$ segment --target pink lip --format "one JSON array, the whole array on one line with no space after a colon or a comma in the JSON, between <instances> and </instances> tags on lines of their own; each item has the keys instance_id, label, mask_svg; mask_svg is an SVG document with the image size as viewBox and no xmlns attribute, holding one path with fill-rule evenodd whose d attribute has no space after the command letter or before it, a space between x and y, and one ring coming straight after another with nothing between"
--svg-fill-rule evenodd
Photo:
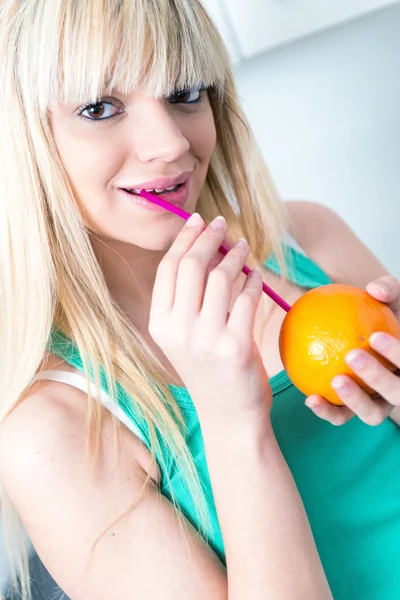
<instances>
[{"instance_id":1,"label":"pink lip","mask_svg":"<svg viewBox=\"0 0 400 600\"><path fill-rule=\"evenodd\" d=\"M190 181L188 178L180 187L176 192L167 192L162 194L158 194L159 197L174 205L182 208L186 203L189 197L189 187ZM120 190L128 199L139 207L154 212L171 214L168 210L155 204L141 196L129 192L121 188ZM165 185L159 187L168 187L171 185L178 185L178 183Z\"/></svg>"},{"instance_id":2,"label":"pink lip","mask_svg":"<svg viewBox=\"0 0 400 600\"><path fill-rule=\"evenodd\" d=\"M119 185L120 189L130 190L132 189L141 191L140 190L144 189L148 190L161 189L184 183L189 179L193 171L186 171L174 177L165 177L143 182L136 184L128 183L125 185Z\"/></svg>"}]
</instances>

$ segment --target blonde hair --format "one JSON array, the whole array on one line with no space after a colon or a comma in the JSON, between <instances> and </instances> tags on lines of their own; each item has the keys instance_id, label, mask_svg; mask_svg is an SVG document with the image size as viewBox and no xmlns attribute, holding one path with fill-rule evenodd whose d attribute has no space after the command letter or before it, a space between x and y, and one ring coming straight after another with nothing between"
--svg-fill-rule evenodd
<instances>
[{"instance_id":1,"label":"blonde hair","mask_svg":"<svg viewBox=\"0 0 400 600\"><path fill-rule=\"evenodd\" d=\"M252 252L249 264L258 265L273 251L283 264L281 239L286 227L283 209L237 99L229 58L218 33L199 0L2 0L0 11L0 94L3 117L0 149L0 298L1 377L0 420L4 419L29 391L46 351L53 326L76 342L88 381L92 371L96 386L100 388L100 367L104 369L110 395L115 399L115 381L119 382L130 397L135 410L146 420L150 434L153 459L161 457L158 433L186 476L188 488L198 508L200 522L207 528L207 512L197 472L185 442L183 418L167 384L165 370L112 299L92 245L69 180L57 152L49 123L48 108L52 102L94 102L114 89L126 94L138 86L154 97L166 97L176 90L207 86L217 129L217 142L197 209L207 221L221 213L226 217L231 236L243 235L249 240ZM96 460L103 409L88 393L87 457ZM23 535L18 536L12 524L13 538L18 557L14 585L18 577L23 599L30 598L27 552ZM3 491L3 512L9 525L19 518Z\"/></svg>"}]
</instances>

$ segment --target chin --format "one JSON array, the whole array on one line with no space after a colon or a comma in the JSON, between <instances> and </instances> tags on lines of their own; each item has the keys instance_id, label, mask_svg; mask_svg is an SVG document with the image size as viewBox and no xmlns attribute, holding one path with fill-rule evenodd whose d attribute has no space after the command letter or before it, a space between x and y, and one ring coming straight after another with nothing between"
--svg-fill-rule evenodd
<instances>
[{"instance_id":1,"label":"chin","mask_svg":"<svg viewBox=\"0 0 400 600\"><path fill-rule=\"evenodd\" d=\"M178 220L174 223L165 224L163 227L152 228L154 227L143 228L140 232L133 230L129 236L125 236L122 240L120 234L117 238L119 241L124 242L145 250L157 252L166 252L171 246L182 229L185 222L182 220Z\"/></svg>"},{"instance_id":2,"label":"chin","mask_svg":"<svg viewBox=\"0 0 400 600\"><path fill-rule=\"evenodd\" d=\"M167 252L171 246L174 240L154 240L148 239L145 241L137 241L133 242L133 245L141 249L146 251L161 252Z\"/></svg>"}]
</instances>

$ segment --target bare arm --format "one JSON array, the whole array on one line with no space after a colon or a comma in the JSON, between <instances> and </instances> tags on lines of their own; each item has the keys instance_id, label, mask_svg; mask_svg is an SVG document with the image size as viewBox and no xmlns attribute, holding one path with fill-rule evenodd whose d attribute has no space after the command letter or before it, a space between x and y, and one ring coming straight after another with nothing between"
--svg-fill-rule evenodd
<instances>
[{"instance_id":1,"label":"bare arm","mask_svg":"<svg viewBox=\"0 0 400 600\"><path fill-rule=\"evenodd\" d=\"M203 600L332 600L300 498L274 437L270 421L271 389L254 337L255 312L262 293L261 278L253 274L248 277L229 314L229 307L233 286L250 251L246 244L235 245L207 277L207 269L226 235L226 222L221 217L206 227L200 217L193 216L182 230L158 267L150 311L149 332L175 368L191 395L200 420L214 495L226 550L227 571L185 519L181 530L174 507L159 493L156 485L150 486L136 506L102 537L94 551L91 546L100 533L133 502L142 487L146 474L142 447L132 436L124 435L117 461L109 425L103 431L100 460L91 480L82 470L85 440L85 396L78 391L54 386L48 403L41 397L24 402L6 420L1 431L0 466L5 487L20 513L39 553L52 574L73 600L150 598L197 598Z\"/></svg>"},{"instance_id":2,"label":"bare arm","mask_svg":"<svg viewBox=\"0 0 400 600\"><path fill-rule=\"evenodd\" d=\"M324 206L312 202L300 201L291 201L286 203L294 237L307 253L330 277L335 282L345 283L365 288L371 281L390 274L377 258L363 243L343 220L335 212ZM396 407L392 411L389 416L395 422L400 425L400 408Z\"/></svg>"},{"instance_id":3,"label":"bare arm","mask_svg":"<svg viewBox=\"0 0 400 600\"><path fill-rule=\"evenodd\" d=\"M377 258L356 235L340 216L330 209L322 205L311 202L301 201L286 202L294 237L307 253L329 276L335 282L345 283L364 288L371 280L390 274Z\"/></svg>"},{"instance_id":4,"label":"bare arm","mask_svg":"<svg viewBox=\"0 0 400 600\"><path fill-rule=\"evenodd\" d=\"M148 487L140 503L102 537L93 552L90 547L95 538L126 509L139 492L146 477L143 465L143 445L126 430L122 429L118 463L113 445L110 417L105 419L100 450L100 460L91 481L82 470L85 435L84 407L86 398L80 391L60 384L53 384L53 399L30 398L11 414L1 427L0 475L26 526L39 555L56 581L73 600L98 600L144 598L220 600L245 598L269 600L326 600L331 599L300 499L269 427L241 430L233 424L224 423L224 444L221 444L221 424L205 429L206 449L216 501L225 540L228 566L227 572L214 553L184 518L184 537L173 507L159 492L155 483Z\"/></svg>"},{"instance_id":5,"label":"bare arm","mask_svg":"<svg viewBox=\"0 0 400 600\"><path fill-rule=\"evenodd\" d=\"M225 423L222 444L217 422L203 427L210 473L225 545L228 573L229 600L240 600L247 598L269 600L325 600L332 599L320 562L302 503L289 470L284 460L270 426L263 424L268 421L261 414L258 426L251 429L238 424L230 427Z\"/></svg>"},{"instance_id":6,"label":"bare arm","mask_svg":"<svg viewBox=\"0 0 400 600\"><path fill-rule=\"evenodd\" d=\"M94 541L139 495L147 475L144 467L144 446L125 429L121 427L118 459L113 439L111 418L106 414L100 444L100 457L91 479L82 468L86 433L84 409L86 398L79 390L57 383L52 386L52 398L30 397L2 423L0 434L0 473L5 489L18 510L39 555L52 576L72 600L132 600L136 598L162 598L174 600L184 598L221 600L227 598L225 569L217 557L196 533L187 520L183 519L186 536L182 534L175 510L166 498L159 493L156 483L157 474L153 472L154 482L147 489L141 501L100 539L95 549L90 548Z\"/></svg>"}]
</instances>

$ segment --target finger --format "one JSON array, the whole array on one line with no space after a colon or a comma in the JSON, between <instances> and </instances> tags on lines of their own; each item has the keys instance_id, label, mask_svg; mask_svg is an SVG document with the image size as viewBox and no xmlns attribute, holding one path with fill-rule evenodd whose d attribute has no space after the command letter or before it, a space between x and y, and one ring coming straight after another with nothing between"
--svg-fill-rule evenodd
<instances>
[{"instance_id":1,"label":"finger","mask_svg":"<svg viewBox=\"0 0 400 600\"><path fill-rule=\"evenodd\" d=\"M209 275L206 286L203 304L201 312L202 316L209 325L215 328L219 328L226 325L228 313L232 296L232 291L234 284L242 270L250 251L248 244L245 239L239 239L233 246L220 263Z\"/></svg>"},{"instance_id":2,"label":"finger","mask_svg":"<svg viewBox=\"0 0 400 600\"><path fill-rule=\"evenodd\" d=\"M363 350L358 349L350 351L345 358L346 362L357 375L370 387L378 394L392 405L400 405L400 379L377 360L374 356Z\"/></svg>"},{"instance_id":3,"label":"finger","mask_svg":"<svg viewBox=\"0 0 400 600\"><path fill-rule=\"evenodd\" d=\"M225 254L219 250L218 251L211 259L207 267L206 274L206 279L207 279L212 270L218 266L224 259L225 258ZM228 248L232 248L233 247L235 243L230 237L228 233L227 233L224 238L223 242Z\"/></svg>"},{"instance_id":4,"label":"finger","mask_svg":"<svg viewBox=\"0 0 400 600\"><path fill-rule=\"evenodd\" d=\"M382 356L391 362L395 366L400 370L400 340L386 333L382 332L376 332L369 337L369 342L372 348Z\"/></svg>"},{"instance_id":5,"label":"finger","mask_svg":"<svg viewBox=\"0 0 400 600\"><path fill-rule=\"evenodd\" d=\"M400 318L400 283L394 276L385 276L369 283L366 288L368 293L380 301L389 304L391 308L396 314L397 317Z\"/></svg>"},{"instance_id":6,"label":"finger","mask_svg":"<svg viewBox=\"0 0 400 600\"><path fill-rule=\"evenodd\" d=\"M180 261L192 246L205 226L204 222L200 215L194 213L186 223L170 248L161 261L158 268L152 295L152 312L156 311L163 314L170 311L173 305L176 291L176 283L179 265Z\"/></svg>"},{"instance_id":7,"label":"finger","mask_svg":"<svg viewBox=\"0 0 400 600\"><path fill-rule=\"evenodd\" d=\"M206 283L206 274L209 263L215 256L224 240L227 228L226 222L224 218L219 216L210 223L192 245L186 254L181 258L177 274L174 307L178 314L185 314L188 318L193 317L199 313L203 303L203 299Z\"/></svg>"},{"instance_id":8,"label":"finger","mask_svg":"<svg viewBox=\"0 0 400 600\"><path fill-rule=\"evenodd\" d=\"M262 293L262 275L256 268L247 277L243 289L236 299L233 306L228 322L228 329L238 338L242 337L247 339L253 335L256 314Z\"/></svg>"},{"instance_id":9,"label":"finger","mask_svg":"<svg viewBox=\"0 0 400 600\"><path fill-rule=\"evenodd\" d=\"M356 384L351 378L344 376L338 376L333 379L331 384L341 400L345 403L346 407L352 411L365 423L372 426L376 426L382 423L390 413L393 408L387 401L378 397L373 399Z\"/></svg>"},{"instance_id":10,"label":"finger","mask_svg":"<svg viewBox=\"0 0 400 600\"><path fill-rule=\"evenodd\" d=\"M318 417L331 423L332 425L339 426L344 424L350 420L355 416L354 412L346 406L336 406L326 401L322 396L315 395L307 397L306 404Z\"/></svg>"}]
</instances>

